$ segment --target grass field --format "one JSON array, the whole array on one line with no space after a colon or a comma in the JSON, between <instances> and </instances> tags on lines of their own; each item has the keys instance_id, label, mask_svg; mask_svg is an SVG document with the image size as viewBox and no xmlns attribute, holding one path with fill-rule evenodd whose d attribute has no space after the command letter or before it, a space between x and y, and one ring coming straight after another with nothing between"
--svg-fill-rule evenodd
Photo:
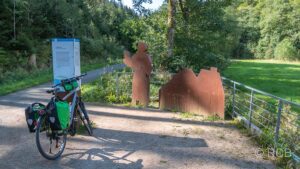
<instances>
[{"instance_id":1,"label":"grass field","mask_svg":"<svg viewBox=\"0 0 300 169\"><path fill-rule=\"evenodd\" d=\"M222 74L226 77L239 82L243 83L247 85L258 89L272 94L286 99L295 102L300 103L300 62L293 63L289 62L284 62L269 60L233 60L231 64Z\"/></svg>"}]
</instances>

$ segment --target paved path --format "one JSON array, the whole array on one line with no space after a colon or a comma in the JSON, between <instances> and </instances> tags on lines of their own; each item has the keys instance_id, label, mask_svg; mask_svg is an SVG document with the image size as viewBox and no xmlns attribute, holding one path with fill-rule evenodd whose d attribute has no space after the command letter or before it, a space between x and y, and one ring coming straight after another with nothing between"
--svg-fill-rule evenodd
<instances>
[{"instance_id":1,"label":"paved path","mask_svg":"<svg viewBox=\"0 0 300 169\"><path fill-rule=\"evenodd\" d=\"M87 76L85 76L83 80L82 79L83 83L89 82L93 80L101 75L107 73L112 72L118 69L123 69L121 68L127 67L123 64L117 64L109 66L103 68L88 72Z\"/></svg>"},{"instance_id":2,"label":"paved path","mask_svg":"<svg viewBox=\"0 0 300 169\"><path fill-rule=\"evenodd\" d=\"M51 96L44 92L50 84L42 85L0 97L0 169L39 168L48 168L52 169L71 168L85 169L90 168L116 169L119 168L137 169L144 168L154 169L163 168L175 168L182 169L186 168L197 169L205 168L209 169L268 168L275 168L273 164L269 161L264 160L255 154L257 147L250 141L248 137L242 135L236 128L225 122L216 122L190 121L178 119L178 115L170 112L164 112L153 109L132 109L124 107L117 107L92 104L87 105L91 118L96 124L93 137L82 135L78 135L74 137L68 137L66 149L61 158L55 161L49 161L43 158L39 153L35 145L34 134L29 134L26 124L24 114L24 108L33 102L38 101L47 102Z\"/></svg>"}]
</instances>

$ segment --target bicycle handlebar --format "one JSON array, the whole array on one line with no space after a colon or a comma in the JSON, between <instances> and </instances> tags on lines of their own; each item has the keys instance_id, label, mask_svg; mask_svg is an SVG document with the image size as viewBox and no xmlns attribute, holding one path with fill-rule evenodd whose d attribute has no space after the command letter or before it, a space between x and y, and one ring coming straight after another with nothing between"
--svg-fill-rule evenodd
<instances>
[{"instance_id":1,"label":"bicycle handlebar","mask_svg":"<svg viewBox=\"0 0 300 169\"><path fill-rule=\"evenodd\" d=\"M62 83L67 83L73 81L74 80L78 80L87 75L87 73L85 73L81 74L81 75L70 78L64 79L61 80L61 83L57 84L51 87L54 88L58 86L64 84Z\"/></svg>"}]
</instances>

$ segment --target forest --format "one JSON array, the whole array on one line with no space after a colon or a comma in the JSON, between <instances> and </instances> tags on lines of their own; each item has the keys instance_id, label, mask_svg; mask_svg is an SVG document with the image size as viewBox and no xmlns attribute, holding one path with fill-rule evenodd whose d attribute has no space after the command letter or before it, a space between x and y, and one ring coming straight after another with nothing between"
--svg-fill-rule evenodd
<instances>
[{"instance_id":1,"label":"forest","mask_svg":"<svg viewBox=\"0 0 300 169\"><path fill-rule=\"evenodd\" d=\"M8 76L12 77L19 72L32 72L51 68L51 38L60 37L79 38L81 42L81 62L100 61L105 62L109 60L122 59L124 48L134 53L137 41L145 41L149 46L149 52L153 59L155 69L162 69L174 72L186 67L191 68L197 72L202 68L215 66L222 70L228 66L230 58L249 59L257 58L262 59L271 59L295 61L300 60L300 0L223 0L219 1L195 0L166 0L158 10L150 11L142 7L142 4L152 2L148 0L133 0L134 10L125 6L120 1L106 0L0 0L0 84L5 82Z\"/></svg>"}]
</instances>

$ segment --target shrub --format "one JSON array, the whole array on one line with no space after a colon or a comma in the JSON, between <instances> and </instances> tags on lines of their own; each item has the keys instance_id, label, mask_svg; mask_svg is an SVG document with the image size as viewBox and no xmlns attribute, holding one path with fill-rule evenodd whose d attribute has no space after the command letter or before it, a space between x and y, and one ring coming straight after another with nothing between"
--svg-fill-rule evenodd
<instances>
[{"instance_id":1,"label":"shrub","mask_svg":"<svg viewBox=\"0 0 300 169\"><path fill-rule=\"evenodd\" d=\"M118 100L116 95L112 93L109 94L109 95L105 97L106 101L109 103L116 103L117 101Z\"/></svg>"},{"instance_id":2,"label":"shrub","mask_svg":"<svg viewBox=\"0 0 300 169\"><path fill-rule=\"evenodd\" d=\"M91 102L95 102L118 103L131 103L132 85L132 73L127 72L126 68L123 72L114 73L110 73L103 75L97 80L91 83L83 85L82 90L82 95L85 101ZM159 72L152 76L151 75L150 90L150 102L154 102L157 103L159 94L159 90L161 86L171 79L171 75L165 72ZM117 73L118 75L118 82L117 79Z\"/></svg>"},{"instance_id":3,"label":"shrub","mask_svg":"<svg viewBox=\"0 0 300 169\"><path fill-rule=\"evenodd\" d=\"M1 75L3 70L4 72L3 68L4 69L8 66L9 66L10 61L9 58L10 58L7 52L2 48L0 48L0 69Z\"/></svg>"},{"instance_id":4,"label":"shrub","mask_svg":"<svg viewBox=\"0 0 300 169\"><path fill-rule=\"evenodd\" d=\"M283 40L276 46L274 54L276 59L289 60L299 60L300 58L300 54L295 47L290 39L286 38Z\"/></svg>"},{"instance_id":5,"label":"shrub","mask_svg":"<svg viewBox=\"0 0 300 169\"><path fill-rule=\"evenodd\" d=\"M51 60L52 56L51 51L52 53L51 49L51 45L48 43L44 43L46 44L43 44L39 46L38 45L37 52L37 61L38 65L36 65L40 68L45 68L50 66L47 65L52 65Z\"/></svg>"},{"instance_id":6,"label":"shrub","mask_svg":"<svg viewBox=\"0 0 300 169\"><path fill-rule=\"evenodd\" d=\"M117 77L116 73L110 73L108 74L102 75L99 79L89 84L83 85L82 90L82 95L85 101L92 102L99 102L118 103L127 103L131 101L131 76L124 74L118 77L118 84L117 86L116 77Z\"/></svg>"}]
</instances>

